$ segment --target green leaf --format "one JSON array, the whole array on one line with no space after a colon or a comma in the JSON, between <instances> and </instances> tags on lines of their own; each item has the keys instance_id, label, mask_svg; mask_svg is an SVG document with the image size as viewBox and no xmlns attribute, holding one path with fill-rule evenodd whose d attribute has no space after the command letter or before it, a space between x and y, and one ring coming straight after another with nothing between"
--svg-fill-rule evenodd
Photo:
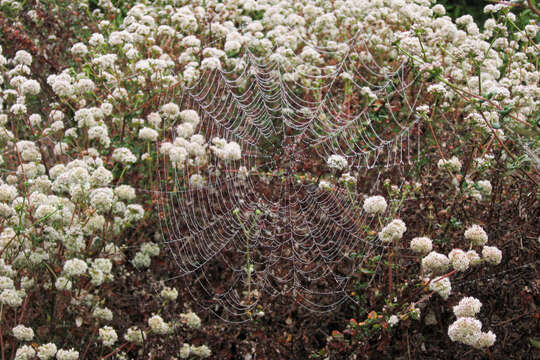
<instances>
[{"instance_id":1,"label":"green leaf","mask_svg":"<svg viewBox=\"0 0 540 360\"><path fill-rule=\"evenodd\" d=\"M535 348L540 349L540 340L535 339L531 338L529 338L530 343L535 347Z\"/></svg>"},{"instance_id":2,"label":"green leaf","mask_svg":"<svg viewBox=\"0 0 540 360\"><path fill-rule=\"evenodd\" d=\"M363 268L359 268L359 272L366 274L373 274L374 272L374 271L369 269Z\"/></svg>"}]
</instances>

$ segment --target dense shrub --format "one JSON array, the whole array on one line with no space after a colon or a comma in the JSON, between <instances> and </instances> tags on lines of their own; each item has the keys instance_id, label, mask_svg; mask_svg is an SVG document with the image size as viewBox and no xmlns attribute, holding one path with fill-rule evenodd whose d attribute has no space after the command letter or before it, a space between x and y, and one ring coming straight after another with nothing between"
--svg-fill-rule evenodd
<instances>
[{"instance_id":1,"label":"dense shrub","mask_svg":"<svg viewBox=\"0 0 540 360\"><path fill-rule=\"evenodd\" d=\"M459 345L456 355L503 357L507 349L495 339L503 337L491 323L502 323L489 297L458 286L527 265L538 248L539 112L538 26L530 13L518 18L503 4L486 5L481 28L461 7L454 7L455 21L446 15L445 7L427 0L327 1L280 2L276 1L80 1L20 2L0 1L0 87L0 142L2 146L0 192L0 336L2 357L19 359L127 358L247 357L268 351L273 358L372 356L375 348L388 357L411 348L418 354ZM268 219L271 210L229 215L243 227L238 237L247 239L247 249L231 256L243 263L238 303L249 309L242 318L248 325L229 325L230 332L188 295L214 297L193 285L200 279L169 284L178 270L166 233L162 233L164 195L158 191L163 183L178 192L176 179L189 190L206 189L230 171L245 179L257 179L261 192L275 193L282 182L299 183L320 196L344 196L362 229L357 233L379 252L345 247L340 258L363 260L349 274L352 305L339 306L311 324L300 325L316 316L264 297L262 281L257 283L256 272L270 273L255 266L248 239L258 230L279 233L282 229L248 227ZM317 103L332 97L337 111L312 115L307 106L280 108L271 125L284 130L266 142L252 144L247 124L214 117L213 122L230 127L217 134L208 110L180 98L189 89L207 81L215 72L242 76L248 53L280 66L279 78L296 98ZM327 131L346 121L337 115L365 107L372 132L356 127L351 132L365 134L368 142L394 136L405 126L420 146L397 165L395 143L383 142L389 152L358 156L359 142L338 132L312 131L319 137L327 136L334 152L326 153L301 141L304 124L324 124ZM242 166L258 149L271 159L288 156L287 136L298 139L307 160L295 175L267 165L254 169ZM410 345L409 334L420 340L433 324L439 324L445 340ZM229 92L245 113L260 117L260 101L252 110L238 100L252 85L248 82ZM335 66L348 56L370 66L347 69ZM292 110L303 122L294 129L286 119ZM390 97L381 83L388 80L401 97ZM399 65L408 75L395 80L389 74ZM378 165L372 170L357 166L364 160L378 160ZM329 90L316 77L328 76L336 85ZM524 277L520 291L538 293ZM208 277L221 284L219 263ZM222 193L224 203L235 202L239 194ZM281 296L286 305L298 303L300 296ZM353 71L375 68L383 69L376 76ZM195 224L207 209L193 209ZM293 335L304 345L293 346ZM220 89L214 83L201 89ZM513 341L522 347L527 338Z\"/></svg>"}]
</instances>

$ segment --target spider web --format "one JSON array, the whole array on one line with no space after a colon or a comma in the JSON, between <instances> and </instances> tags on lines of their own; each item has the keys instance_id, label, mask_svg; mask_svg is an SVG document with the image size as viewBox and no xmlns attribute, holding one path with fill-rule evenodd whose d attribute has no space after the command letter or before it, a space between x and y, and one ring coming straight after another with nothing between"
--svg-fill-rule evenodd
<instances>
[{"instance_id":1,"label":"spider web","mask_svg":"<svg viewBox=\"0 0 540 360\"><path fill-rule=\"evenodd\" d=\"M220 69L207 72L195 86L182 88L179 95L166 96L166 101L177 103L181 109L194 109L201 118L196 133L204 134L207 140L218 137L237 142L242 148L242 160L224 162L211 159L205 169L187 167L182 170L173 167L164 156L158 165L162 199L159 208L163 239L179 272L168 281L186 280L188 290L200 306L229 321L246 314L255 312L265 296L288 296L301 306L316 312L330 311L351 298L352 275L365 260L385 250L368 232L374 219L363 212L354 190L335 181L339 175L332 177L332 191L318 186L322 177L329 173L326 160L330 155L338 154L346 158L352 174L381 165L387 167L409 163L418 149L418 117L415 112L424 90L421 82L406 62L397 62L392 68L380 65L376 56L369 52L369 40L356 36L348 42L346 51L308 45L321 59L320 63L335 63L329 66L310 65L294 69L287 60L278 56L260 57L249 48L244 48L239 66L229 70ZM206 182L204 187L189 185L190 174L204 171ZM176 122L165 133L164 141L175 141ZM366 88L377 95L377 101L371 101L366 94ZM249 170L247 174L238 171L242 166Z\"/></svg>"}]
</instances>

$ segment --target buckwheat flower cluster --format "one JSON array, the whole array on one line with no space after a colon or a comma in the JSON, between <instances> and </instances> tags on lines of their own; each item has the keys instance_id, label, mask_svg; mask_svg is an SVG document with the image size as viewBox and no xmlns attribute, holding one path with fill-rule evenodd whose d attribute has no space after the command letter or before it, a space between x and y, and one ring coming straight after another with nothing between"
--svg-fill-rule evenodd
<instances>
[{"instance_id":1,"label":"buckwheat flower cluster","mask_svg":"<svg viewBox=\"0 0 540 360\"><path fill-rule=\"evenodd\" d=\"M411 240L410 247L414 252L421 254L427 254L432 251L433 245L432 246L432 241L430 238L426 237L416 237Z\"/></svg>"},{"instance_id":2,"label":"buckwheat flower cluster","mask_svg":"<svg viewBox=\"0 0 540 360\"><path fill-rule=\"evenodd\" d=\"M469 258L465 252L463 250L459 249L454 249L449 253L448 257L454 269L458 271L465 271L469 268L470 262Z\"/></svg>"},{"instance_id":3,"label":"buckwheat flower cluster","mask_svg":"<svg viewBox=\"0 0 540 360\"><path fill-rule=\"evenodd\" d=\"M36 354L35 350L31 346L27 345L23 345L17 349L14 360L30 360L34 358Z\"/></svg>"},{"instance_id":4,"label":"buckwheat flower cluster","mask_svg":"<svg viewBox=\"0 0 540 360\"><path fill-rule=\"evenodd\" d=\"M184 314L180 314L180 318L181 318L183 322L185 322L187 326L191 328L198 329L201 325L201 319L193 312L189 312Z\"/></svg>"},{"instance_id":5,"label":"buckwheat flower cluster","mask_svg":"<svg viewBox=\"0 0 540 360\"><path fill-rule=\"evenodd\" d=\"M497 265L501 263L502 257L502 252L496 247L488 246L484 246L482 250L482 256L485 261L493 265Z\"/></svg>"},{"instance_id":6,"label":"buckwheat flower cluster","mask_svg":"<svg viewBox=\"0 0 540 360\"><path fill-rule=\"evenodd\" d=\"M124 214L124 220L123 218L124 223L129 224L135 224L142 219L143 219L145 212L143 207L139 204L130 204L126 206Z\"/></svg>"},{"instance_id":7,"label":"buckwheat flower cluster","mask_svg":"<svg viewBox=\"0 0 540 360\"><path fill-rule=\"evenodd\" d=\"M470 317L459 317L454 323L449 326L448 330L448 334L451 340L455 342L459 342L463 343L467 345L472 345L476 344L480 337L481 333L482 323L478 320L474 318Z\"/></svg>"},{"instance_id":8,"label":"buckwheat flower cluster","mask_svg":"<svg viewBox=\"0 0 540 360\"><path fill-rule=\"evenodd\" d=\"M343 156L334 154L334 155L329 156L327 160L327 164L329 168L334 169L340 171L344 170L348 168L348 163L346 159Z\"/></svg>"},{"instance_id":9,"label":"buckwheat flower cluster","mask_svg":"<svg viewBox=\"0 0 540 360\"><path fill-rule=\"evenodd\" d=\"M67 291L71 291L73 285L71 280L64 276L60 276L56 279L55 283L55 287L56 289L61 291L65 290Z\"/></svg>"},{"instance_id":10,"label":"buckwheat flower cluster","mask_svg":"<svg viewBox=\"0 0 540 360\"><path fill-rule=\"evenodd\" d=\"M13 335L17 340L24 341L30 341L34 338L34 333L32 329L23 325L18 325L12 329Z\"/></svg>"},{"instance_id":11,"label":"buckwheat flower cluster","mask_svg":"<svg viewBox=\"0 0 540 360\"><path fill-rule=\"evenodd\" d=\"M107 308L102 308L98 306L94 310L92 314L94 318L99 319L97 320L111 321L113 318L113 314L111 310Z\"/></svg>"},{"instance_id":12,"label":"buckwheat flower cluster","mask_svg":"<svg viewBox=\"0 0 540 360\"><path fill-rule=\"evenodd\" d=\"M118 339L118 337L116 332L113 327L107 326L103 327L99 329L99 335L98 333L99 338L105 346L112 346Z\"/></svg>"},{"instance_id":13,"label":"buckwheat flower cluster","mask_svg":"<svg viewBox=\"0 0 540 360\"><path fill-rule=\"evenodd\" d=\"M482 263L482 259L475 250L468 250L466 254L469 260L470 265L474 267L475 266L479 265Z\"/></svg>"},{"instance_id":14,"label":"buckwheat flower cluster","mask_svg":"<svg viewBox=\"0 0 540 360\"><path fill-rule=\"evenodd\" d=\"M41 154L37 146L34 142L30 141L23 140L16 143L15 148L20 155L23 161L30 162L35 162L41 160Z\"/></svg>"},{"instance_id":15,"label":"buckwheat flower cluster","mask_svg":"<svg viewBox=\"0 0 540 360\"><path fill-rule=\"evenodd\" d=\"M184 123L179 125L178 124L176 131L178 136L182 138L187 139L191 137L194 134L195 130L194 126L190 123Z\"/></svg>"},{"instance_id":16,"label":"buckwheat flower cluster","mask_svg":"<svg viewBox=\"0 0 540 360\"><path fill-rule=\"evenodd\" d=\"M60 349L56 354L56 356L57 360L77 360L79 357L79 352L73 349L67 350L64 349Z\"/></svg>"},{"instance_id":17,"label":"buckwheat flower cluster","mask_svg":"<svg viewBox=\"0 0 540 360\"><path fill-rule=\"evenodd\" d=\"M156 141L159 135L157 131L153 129L148 127L145 127L139 130L139 138L143 140L154 142Z\"/></svg>"},{"instance_id":18,"label":"buckwheat flower cluster","mask_svg":"<svg viewBox=\"0 0 540 360\"><path fill-rule=\"evenodd\" d=\"M0 290L7 289L14 289L14 283L12 279L8 277L4 276L0 276Z\"/></svg>"},{"instance_id":19,"label":"buckwheat flower cluster","mask_svg":"<svg viewBox=\"0 0 540 360\"><path fill-rule=\"evenodd\" d=\"M68 276L72 277L76 277L81 275L85 273L88 267L85 261L76 258L67 261L64 263L63 272Z\"/></svg>"},{"instance_id":20,"label":"buckwheat flower cluster","mask_svg":"<svg viewBox=\"0 0 540 360\"><path fill-rule=\"evenodd\" d=\"M446 300L449 296L451 292L451 283L448 277L438 277L433 279L432 279L429 286L430 290L437 292L442 298Z\"/></svg>"},{"instance_id":21,"label":"buckwheat flower cluster","mask_svg":"<svg viewBox=\"0 0 540 360\"><path fill-rule=\"evenodd\" d=\"M387 203L384 197L380 196L372 196L367 198L366 198L363 204L363 209L366 213L371 214L378 214L382 213L386 210L387 206Z\"/></svg>"},{"instance_id":22,"label":"buckwheat flower cluster","mask_svg":"<svg viewBox=\"0 0 540 360\"><path fill-rule=\"evenodd\" d=\"M348 172L344 172L340 177L338 182L343 183L349 186L354 186L357 182L357 180L355 176Z\"/></svg>"},{"instance_id":23,"label":"buckwheat flower cluster","mask_svg":"<svg viewBox=\"0 0 540 360\"><path fill-rule=\"evenodd\" d=\"M195 127L199 124L200 120L200 118L198 114L195 110L191 110L187 109L189 110L184 110L180 112L180 117L184 123L188 123Z\"/></svg>"},{"instance_id":24,"label":"buckwheat flower cluster","mask_svg":"<svg viewBox=\"0 0 540 360\"><path fill-rule=\"evenodd\" d=\"M405 224L402 220L398 219L394 219L380 231L378 235L380 240L383 242L390 242L401 239L407 228Z\"/></svg>"},{"instance_id":25,"label":"buckwheat flower cluster","mask_svg":"<svg viewBox=\"0 0 540 360\"><path fill-rule=\"evenodd\" d=\"M17 191L16 187L8 184L4 184L0 185L0 201L7 202L11 202L16 197L18 192Z\"/></svg>"},{"instance_id":26,"label":"buckwheat flower cluster","mask_svg":"<svg viewBox=\"0 0 540 360\"><path fill-rule=\"evenodd\" d=\"M448 333L451 340L475 347L480 349L490 347L496 342L496 336L492 331L484 332L481 331L482 325L480 321L472 317L459 317L454 323L449 326Z\"/></svg>"},{"instance_id":27,"label":"buckwheat flower cluster","mask_svg":"<svg viewBox=\"0 0 540 360\"><path fill-rule=\"evenodd\" d=\"M491 331L487 331L489 332L482 332L476 341L472 346L478 349L487 348L493 346L496 340L496 335Z\"/></svg>"},{"instance_id":28,"label":"buckwheat flower cluster","mask_svg":"<svg viewBox=\"0 0 540 360\"><path fill-rule=\"evenodd\" d=\"M189 185L196 189L200 189L203 188L206 182L204 177L202 175L198 174L194 174L190 176L189 181Z\"/></svg>"},{"instance_id":29,"label":"buckwheat flower cluster","mask_svg":"<svg viewBox=\"0 0 540 360\"><path fill-rule=\"evenodd\" d=\"M486 244L488 240L488 238L487 234L483 228L480 225L474 224L466 230L464 234L465 238L466 239L470 241L473 245L482 246Z\"/></svg>"},{"instance_id":30,"label":"buckwheat flower cluster","mask_svg":"<svg viewBox=\"0 0 540 360\"><path fill-rule=\"evenodd\" d=\"M450 261L448 257L443 254L438 253L433 251L426 256L422 259L422 267L424 271L429 274L441 274L448 270L450 265Z\"/></svg>"},{"instance_id":31,"label":"buckwheat flower cluster","mask_svg":"<svg viewBox=\"0 0 540 360\"><path fill-rule=\"evenodd\" d=\"M154 315L148 319L148 324L153 332L159 334L163 335L168 334L171 330L170 326L165 322L161 316L157 315Z\"/></svg>"},{"instance_id":32,"label":"buckwheat flower cluster","mask_svg":"<svg viewBox=\"0 0 540 360\"><path fill-rule=\"evenodd\" d=\"M46 344L40 345L37 349L37 355L40 360L46 360L53 359L55 356L57 352L57 346L53 343L48 343Z\"/></svg>"},{"instance_id":33,"label":"buckwheat flower cluster","mask_svg":"<svg viewBox=\"0 0 540 360\"><path fill-rule=\"evenodd\" d=\"M115 149L112 154L112 159L115 161L125 165L130 165L134 164L137 160L137 158L129 149L124 147L120 147Z\"/></svg>"},{"instance_id":34,"label":"buckwheat flower cluster","mask_svg":"<svg viewBox=\"0 0 540 360\"><path fill-rule=\"evenodd\" d=\"M106 213L106 212L110 211L114 201L114 194L112 189L108 188L98 188L91 191L90 196L90 203L93 208L102 213Z\"/></svg>"},{"instance_id":35,"label":"buckwheat flower cluster","mask_svg":"<svg viewBox=\"0 0 540 360\"><path fill-rule=\"evenodd\" d=\"M180 350L179 355L181 359L187 359L189 356L191 352L191 347L189 344L185 343L184 343Z\"/></svg>"},{"instance_id":36,"label":"buckwheat flower cluster","mask_svg":"<svg viewBox=\"0 0 540 360\"><path fill-rule=\"evenodd\" d=\"M164 104L161 108L161 111L164 116L170 119L173 119L177 117L180 111L178 105L173 103L166 103L168 104Z\"/></svg>"},{"instance_id":37,"label":"buckwheat flower cluster","mask_svg":"<svg viewBox=\"0 0 540 360\"><path fill-rule=\"evenodd\" d=\"M13 60L16 64L26 65L27 66L31 65L33 59L31 54L24 50L21 50L17 51Z\"/></svg>"},{"instance_id":38,"label":"buckwheat flower cluster","mask_svg":"<svg viewBox=\"0 0 540 360\"><path fill-rule=\"evenodd\" d=\"M464 317L475 317L477 313L479 313L482 306L482 303L477 299L473 297L464 297L457 305L453 307L453 312L457 318Z\"/></svg>"},{"instance_id":39,"label":"buckwheat flower cluster","mask_svg":"<svg viewBox=\"0 0 540 360\"><path fill-rule=\"evenodd\" d=\"M440 169L445 168L446 168L453 172L459 172L461 169L462 165L458 158L455 155L451 158L446 160L444 159L440 159L437 164L437 165Z\"/></svg>"},{"instance_id":40,"label":"buckwheat flower cluster","mask_svg":"<svg viewBox=\"0 0 540 360\"><path fill-rule=\"evenodd\" d=\"M128 201L133 200L137 197L136 196L135 189L129 185L118 185L114 190L115 195L119 198L119 199Z\"/></svg>"},{"instance_id":41,"label":"buckwheat flower cluster","mask_svg":"<svg viewBox=\"0 0 540 360\"><path fill-rule=\"evenodd\" d=\"M319 183L319 189L323 190L324 191L331 191L333 189L333 185L329 181L323 180L322 179Z\"/></svg>"},{"instance_id":42,"label":"buckwheat flower cluster","mask_svg":"<svg viewBox=\"0 0 540 360\"><path fill-rule=\"evenodd\" d=\"M88 49L85 44L84 44L80 42L75 44L71 47L71 51L73 55L82 56L80 55L85 55L88 51Z\"/></svg>"},{"instance_id":43,"label":"buckwheat flower cluster","mask_svg":"<svg viewBox=\"0 0 540 360\"><path fill-rule=\"evenodd\" d=\"M203 345L199 346L191 346L191 354L192 354L199 357L204 359L210 357L212 354L211 350L206 345Z\"/></svg>"},{"instance_id":44,"label":"buckwheat flower cluster","mask_svg":"<svg viewBox=\"0 0 540 360\"><path fill-rule=\"evenodd\" d=\"M241 149L239 144L233 141L232 142L228 142L224 139L216 137L212 139L213 146L210 146L210 148L215 155L219 158L223 160L239 160L241 157Z\"/></svg>"},{"instance_id":45,"label":"buckwheat flower cluster","mask_svg":"<svg viewBox=\"0 0 540 360\"><path fill-rule=\"evenodd\" d=\"M95 125L97 126L93 126L88 129L88 138L91 140L96 140L95 144L96 143L100 144L105 148L109 148L111 143L108 132L108 129L106 125Z\"/></svg>"},{"instance_id":46,"label":"buckwheat flower cluster","mask_svg":"<svg viewBox=\"0 0 540 360\"><path fill-rule=\"evenodd\" d=\"M476 184L478 187L481 194L487 196L491 195L492 190L492 186L489 180L479 180L481 181L477 181Z\"/></svg>"},{"instance_id":47,"label":"buckwheat flower cluster","mask_svg":"<svg viewBox=\"0 0 540 360\"><path fill-rule=\"evenodd\" d=\"M129 328L123 338L127 341L132 342L139 345L143 344L143 343L146 338L146 332L145 332L136 326L134 326Z\"/></svg>"},{"instance_id":48,"label":"buckwheat flower cluster","mask_svg":"<svg viewBox=\"0 0 540 360\"><path fill-rule=\"evenodd\" d=\"M134 266L138 268L142 268L149 267L151 262L151 257L159 255L160 250L158 245L154 243L150 242L146 242L141 245L141 250L136 253L135 257L132 262Z\"/></svg>"},{"instance_id":49,"label":"buckwheat flower cluster","mask_svg":"<svg viewBox=\"0 0 540 360\"><path fill-rule=\"evenodd\" d=\"M464 297L457 305L453 307L453 311L457 318L455 322L449 326L448 333L452 341L456 341L478 348L484 348L492 346L497 338L494 333L490 331L486 332L481 332L482 323L474 317L481 311L482 304L479 300L473 297Z\"/></svg>"},{"instance_id":50,"label":"buckwheat flower cluster","mask_svg":"<svg viewBox=\"0 0 540 360\"><path fill-rule=\"evenodd\" d=\"M178 296L178 292L175 288L165 287L163 288L160 294L163 299L166 300L170 301L174 301L176 300Z\"/></svg>"},{"instance_id":51,"label":"buckwheat flower cluster","mask_svg":"<svg viewBox=\"0 0 540 360\"><path fill-rule=\"evenodd\" d=\"M38 81L31 79L29 79L25 81L20 85L20 91L23 96L28 95L37 95L40 91L40 85Z\"/></svg>"}]
</instances>

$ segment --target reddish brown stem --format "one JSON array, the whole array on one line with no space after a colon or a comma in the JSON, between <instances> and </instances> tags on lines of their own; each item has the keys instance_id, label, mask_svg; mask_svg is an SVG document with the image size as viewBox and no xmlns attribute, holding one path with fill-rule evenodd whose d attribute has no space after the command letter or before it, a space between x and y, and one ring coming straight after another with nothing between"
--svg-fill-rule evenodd
<instances>
[{"instance_id":1,"label":"reddish brown stem","mask_svg":"<svg viewBox=\"0 0 540 360\"><path fill-rule=\"evenodd\" d=\"M5 360L5 355L3 337L3 330L0 322L0 341L1 359L4 360Z\"/></svg>"},{"instance_id":2,"label":"reddish brown stem","mask_svg":"<svg viewBox=\"0 0 540 360\"><path fill-rule=\"evenodd\" d=\"M110 357L119 351L127 345L129 344L126 342L102 358L104 360Z\"/></svg>"},{"instance_id":3,"label":"reddish brown stem","mask_svg":"<svg viewBox=\"0 0 540 360\"><path fill-rule=\"evenodd\" d=\"M393 289L392 269L392 262L393 250L392 248L389 252L388 257L388 276L389 280L388 284L389 296L391 296Z\"/></svg>"}]
</instances>

